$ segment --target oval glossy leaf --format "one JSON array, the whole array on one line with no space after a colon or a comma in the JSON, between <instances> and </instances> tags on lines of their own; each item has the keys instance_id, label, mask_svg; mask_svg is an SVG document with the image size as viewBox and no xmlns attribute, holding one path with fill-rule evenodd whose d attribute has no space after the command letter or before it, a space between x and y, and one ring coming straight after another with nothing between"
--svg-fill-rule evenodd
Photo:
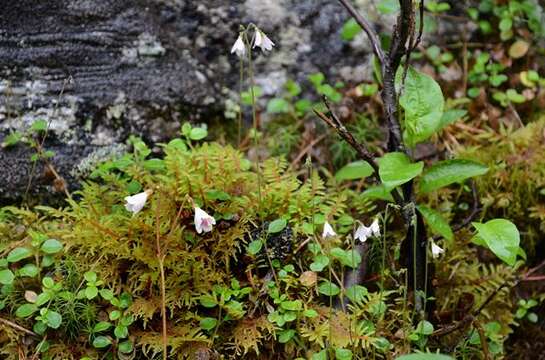
<instances>
[{"instance_id":1,"label":"oval glossy leaf","mask_svg":"<svg viewBox=\"0 0 545 360\"><path fill-rule=\"evenodd\" d=\"M190 132L189 137L192 140L200 140L205 138L208 134L207 130L204 128L200 128L196 127L198 128L192 128Z\"/></svg>"},{"instance_id":2,"label":"oval glossy leaf","mask_svg":"<svg viewBox=\"0 0 545 360\"><path fill-rule=\"evenodd\" d=\"M437 211L422 205L421 206L417 206L417 208L422 215L433 232L442 236L447 240L452 241L454 237L452 230L446 219Z\"/></svg>"},{"instance_id":3,"label":"oval glossy leaf","mask_svg":"<svg viewBox=\"0 0 545 360\"><path fill-rule=\"evenodd\" d=\"M339 287L335 284L331 282L327 281L324 281L319 285L318 289L319 293L320 293L327 296L333 296L337 295L341 292L340 291Z\"/></svg>"},{"instance_id":4,"label":"oval glossy leaf","mask_svg":"<svg viewBox=\"0 0 545 360\"><path fill-rule=\"evenodd\" d=\"M24 277L33 277L37 276L39 272L39 268L36 265L32 264L28 263L30 264L27 264L20 269L18 271L18 275Z\"/></svg>"},{"instance_id":5,"label":"oval glossy leaf","mask_svg":"<svg viewBox=\"0 0 545 360\"><path fill-rule=\"evenodd\" d=\"M399 152L393 152L387 154L378 160L379 166L379 176L386 189L392 189L409 181L422 173L423 167L424 166L423 162L411 163L409 157L403 153Z\"/></svg>"},{"instance_id":6,"label":"oval glossy leaf","mask_svg":"<svg viewBox=\"0 0 545 360\"><path fill-rule=\"evenodd\" d=\"M131 353L133 350L133 346L131 341L124 341L118 345L118 351L124 354Z\"/></svg>"},{"instance_id":7,"label":"oval glossy leaf","mask_svg":"<svg viewBox=\"0 0 545 360\"><path fill-rule=\"evenodd\" d=\"M280 218L282 219L277 219L271 222L268 227L268 232L271 233L277 233L283 230L287 225L287 220Z\"/></svg>"},{"instance_id":8,"label":"oval glossy leaf","mask_svg":"<svg viewBox=\"0 0 545 360\"><path fill-rule=\"evenodd\" d=\"M58 240L54 239L48 239L42 244L41 249L44 253L49 254L53 254L57 253L62 250L63 246Z\"/></svg>"},{"instance_id":9,"label":"oval glossy leaf","mask_svg":"<svg viewBox=\"0 0 545 360\"><path fill-rule=\"evenodd\" d=\"M93 342L93 346L96 348L104 348L112 344L112 343L111 339L105 336L99 336L95 338Z\"/></svg>"},{"instance_id":10,"label":"oval glossy leaf","mask_svg":"<svg viewBox=\"0 0 545 360\"><path fill-rule=\"evenodd\" d=\"M488 167L474 161L461 159L453 159L440 162L432 166L425 171L420 182L420 190L425 193L429 192L454 183L460 182L469 178L482 175L488 171Z\"/></svg>"},{"instance_id":11,"label":"oval glossy leaf","mask_svg":"<svg viewBox=\"0 0 545 360\"><path fill-rule=\"evenodd\" d=\"M7 259L9 263L17 262L21 260L29 257L33 255L32 254L31 250L21 247L19 247L14 249L8 254Z\"/></svg>"},{"instance_id":12,"label":"oval glossy leaf","mask_svg":"<svg viewBox=\"0 0 545 360\"><path fill-rule=\"evenodd\" d=\"M406 76L402 94L399 99L400 106L404 109L405 115L404 126L405 124L404 137L407 144L411 147L427 139L440 129L444 105L444 98L440 87L436 81L428 75L419 72L412 67L409 67ZM403 71L401 66L395 79L400 84Z\"/></svg>"},{"instance_id":13,"label":"oval glossy leaf","mask_svg":"<svg viewBox=\"0 0 545 360\"><path fill-rule=\"evenodd\" d=\"M453 358L447 355L440 354L424 353L419 353L417 354L413 354L403 355L399 357L396 358L396 360L453 360Z\"/></svg>"},{"instance_id":14,"label":"oval glossy leaf","mask_svg":"<svg viewBox=\"0 0 545 360\"><path fill-rule=\"evenodd\" d=\"M24 304L17 308L15 315L20 318L25 318L31 316L38 309L36 305L34 304Z\"/></svg>"},{"instance_id":15,"label":"oval glossy leaf","mask_svg":"<svg viewBox=\"0 0 545 360\"><path fill-rule=\"evenodd\" d=\"M47 325L52 328L55 329L59 328L62 322L62 315L57 312L52 310L48 310L46 315Z\"/></svg>"},{"instance_id":16,"label":"oval glossy leaf","mask_svg":"<svg viewBox=\"0 0 545 360\"><path fill-rule=\"evenodd\" d=\"M0 271L0 284L7 285L8 285L12 284L15 278L15 276L12 271L8 269L5 269Z\"/></svg>"},{"instance_id":17,"label":"oval glossy leaf","mask_svg":"<svg viewBox=\"0 0 545 360\"><path fill-rule=\"evenodd\" d=\"M373 169L367 162L363 161L357 161L346 165L338 171L335 175L336 180L340 181L345 180L351 180L364 178L369 176L373 173Z\"/></svg>"},{"instance_id":18,"label":"oval glossy leaf","mask_svg":"<svg viewBox=\"0 0 545 360\"><path fill-rule=\"evenodd\" d=\"M106 321L101 321L94 326L93 331L94 333L105 331L109 329L112 325L112 324Z\"/></svg>"},{"instance_id":19,"label":"oval glossy leaf","mask_svg":"<svg viewBox=\"0 0 545 360\"><path fill-rule=\"evenodd\" d=\"M504 219L494 219L484 223L472 222L473 226L477 229L477 233L473 240L476 244L488 247L496 256L506 263L511 266L515 265L517 255L519 251L520 235L516 226L511 222Z\"/></svg>"},{"instance_id":20,"label":"oval glossy leaf","mask_svg":"<svg viewBox=\"0 0 545 360\"><path fill-rule=\"evenodd\" d=\"M217 319L211 317L207 317L200 320L200 327L205 330L211 330L215 328L217 323Z\"/></svg>"}]
</instances>

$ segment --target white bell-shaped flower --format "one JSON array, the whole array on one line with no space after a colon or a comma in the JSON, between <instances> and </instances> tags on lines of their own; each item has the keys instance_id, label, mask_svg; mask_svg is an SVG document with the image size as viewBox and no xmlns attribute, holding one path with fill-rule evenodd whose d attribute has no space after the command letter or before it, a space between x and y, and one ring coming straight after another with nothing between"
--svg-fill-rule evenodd
<instances>
[{"instance_id":1,"label":"white bell-shaped flower","mask_svg":"<svg viewBox=\"0 0 545 360\"><path fill-rule=\"evenodd\" d=\"M266 34L263 33L260 29L256 29L255 38L253 47L260 47L262 51L271 51L273 47L275 45Z\"/></svg>"},{"instance_id":2,"label":"white bell-shaped flower","mask_svg":"<svg viewBox=\"0 0 545 360\"><path fill-rule=\"evenodd\" d=\"M231 53L235 53L239 58L243 58L245 56L246 52L246 47L243 40L243 36L241 32L238 37L233 46L231 50Z\"/></svg>"},{"instance_id":3,"label":"white bell-shaped flower","mask_svg":"<svg viewBox=\"0 0 545 360\"><path fill-rule=\"evenodd\" d=\"M337 235L330 224L326 221L324 224L322 236L324 239L328 237L333 237Z\"/></svg>"},{"instance_id":4,"label":"white bell-shaped flower","mask_svg":"<svg viewBox=\"0 0 545 360\"><path fill-rule=\"evenodd\" d=\"M358 240L363 243L364 242L372 235L372 231L371 227L366 227L365 225L361 224L360 225L356 230L354 234L354 239Z\"/></svg>"},{"instance_id":5,"label":"white bell-shaped flower","mask_svg":"<svg viewBox=\"0 0 545 360\"><path fill-rule=\"evenodd\" d=\"M142 210L142 209L145 205L149 195L151 194L151 190L146 190L146 191L130 196L125 197L124 199L126 203L125 204L125 208L129 211L135 214Z\"/></svg>"},{"instance_id":6,"label":"white bell-shaped flower","mask_svg":"<svg viewBox=\"0 0 545 360\"><path fill-rule=\"evenodd\" d=\"M202 232L206 233L212 231L213 227L216 223L215 219L200 208L195 206L194 222L197 233L201 234Z\"/></svg>"},{"instance_id":7,"label":"white bell-shaped flower","mask_svg":"<svg viewBox=\"0 0 545 360\"><path fill-rule=\"evenodd\" d=\"M370 227L371 230L373 235L376 237L380 237L380 232L379 221L376 217Z\"/></svg>"},{"instance_id":8,"label":"white bell-shaped flower","mask_svg":"<svg viewBox=\"0 0 545 360\"><path fill-rule=\"evenodd\" d=\"M431 242L431 247L432 257L435 258L439 257L439 256L446 251L437 245L432 241Z\"/></svg>"}]
</instances>

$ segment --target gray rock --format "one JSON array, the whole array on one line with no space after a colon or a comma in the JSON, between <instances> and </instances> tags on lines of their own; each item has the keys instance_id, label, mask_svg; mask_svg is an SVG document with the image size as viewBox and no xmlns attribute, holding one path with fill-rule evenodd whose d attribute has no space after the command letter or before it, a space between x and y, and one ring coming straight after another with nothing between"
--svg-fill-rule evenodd
<instances>
[{"instance_id":1,"label":"gray rock","mask_svg":"<svg viewBox=\"0 0 545 360\"><path fill-rule=\"evenodd\" d=\"M330 83L337 81L362 81L371 78L369 47L364 38L359 37L349 43L340 41L340 31L348 15L335 0L259 0L231 1L209 0L198 1L182 0L18 0L4 4L0 16L0 140L13 130L23 131L38 118L51 122L50 142L45 145L53 147L57 154L52 161L68 179L70 187L74 188L78 181L74 169L90 162L88 157L100 150L103 154L116 145L123 144L130 134L140 135L148 142L159 142L175 136L182 121L189 120L201 121L233 109L239 77L239 59L229 53L241 24L256 23L277 45L270 54L257 53L255 63L256 80L268 97L281 93L283 84L289 78L301 82L309 93L307 76L318 71L325 73ZM10 177L0 177L0 202L19 200L27 185L28 173L28 149L0 149L0 171L9 172ZM379 18L370 0L358 0L358 5L379 25L389 27L393 21L393 16ZM36 188L37 194L47 190L48 182L38 168L35 184L45 186Z\"/></svg>"}]
</instances>

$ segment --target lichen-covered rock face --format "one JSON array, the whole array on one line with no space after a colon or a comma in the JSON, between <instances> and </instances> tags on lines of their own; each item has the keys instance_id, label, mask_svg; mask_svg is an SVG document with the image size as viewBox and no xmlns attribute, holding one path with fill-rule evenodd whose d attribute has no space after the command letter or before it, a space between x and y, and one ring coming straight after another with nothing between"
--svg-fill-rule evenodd
<instances>
[{"instance_id":1,"label":"lichen-covered rock face","mask_svg":"<svg viewBox=\"0 0 545 360\"><path fill-rule=\"evenodd\" d=\"M11 131L25 129L38 118L50 121L52 144L57 151L52 163L61 169L62 175L69 175L99 149L123 143L132 132L151 142L164 141L178 131L180 122L190 117L202 121L206 115L222 112L226 101L235 97L238 78L238 59L229 53L240 24L254 23L264 30L277 45L270 54L258 54L256 61L256 82L263 87L264 96L277 94L288 77L303 82L310 73L322 71L332 80L360 81L371 77L369 49L365 41L354 40L350 43L340 41L340 30L348 15L337 2L325 0L248 0L244 1L126 0L20 0L3 8L0 18L0 141ZM15 149L0 149L0 172L10 171L12 176L0 178L0 199L14 200L20 197L27 185L29 165L27 151ZM374 9L367 0L359 0L359 6L366 9ZM377 19L374 10L368 10L369 17ZM392 17L378 23L389 26ZM43 179L37 179L37 184L48 183Z\"/></svg>"}]
</instances>

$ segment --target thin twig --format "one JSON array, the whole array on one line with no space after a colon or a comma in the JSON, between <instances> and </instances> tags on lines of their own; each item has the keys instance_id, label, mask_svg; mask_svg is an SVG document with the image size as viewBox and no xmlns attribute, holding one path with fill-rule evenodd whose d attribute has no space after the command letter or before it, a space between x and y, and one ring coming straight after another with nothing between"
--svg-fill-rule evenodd
<instances>
[{"instance_id":1,"label":"thin twig","mask_svg":"<svg viewBox=\"0 0 545 360\"><path fill-rule=\"evenodd\" d=\"M346 9L354 19L361 27L366 33L373 48L373 52L380 62L380 63L384 63L386 57L383 50L381 46L380 40L378 35L369 22L346 0L338 0Z\"/></svg>"},{"instance_id":2,"label":"thin twig","mask_svg":"<svg viewBox=\"0 0 545 360\"><path fill-rule=\"evenodd\" d=\"M39 337L39 335L34 332L23 327L13 322L3 318L0 318L0 323L7 325L15 329L25 333L28 335L34 336L35 337Z\"/></svg>"}]
</instances>

